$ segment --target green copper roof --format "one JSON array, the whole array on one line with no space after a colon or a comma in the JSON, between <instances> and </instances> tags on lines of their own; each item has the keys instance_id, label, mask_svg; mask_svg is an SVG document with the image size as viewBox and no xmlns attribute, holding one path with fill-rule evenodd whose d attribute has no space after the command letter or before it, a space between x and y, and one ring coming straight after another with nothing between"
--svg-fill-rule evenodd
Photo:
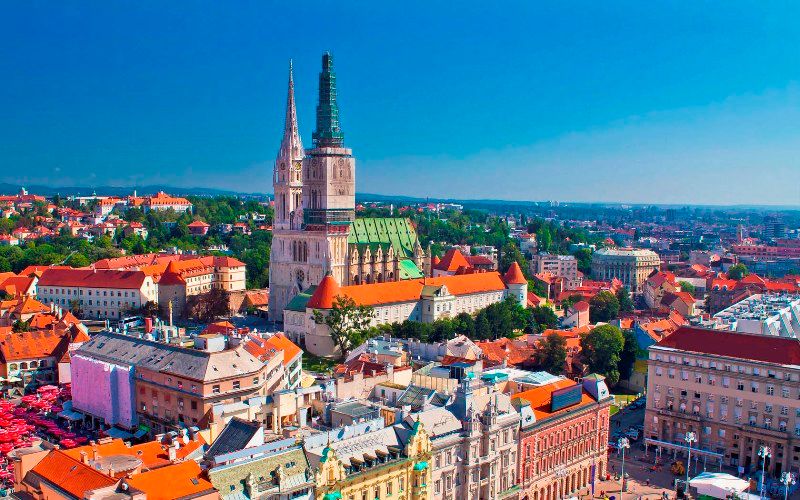
<instances>
[{"instance_id":1,"label":"green copper roof","mask_svg":"<svg viewBox=\"0 0 800 500\"><path fill-rule=\"evenodd\" d=\"M339 491L334 491L336 492L331 492L326 494L323 496L323 500L339 500L343 497Z\"/></svg>"},{"instance_id":2,"label":"green copper roof","mask_svg":"<svg viewBox=\"0 0 800 500\"><path fill-rule=\"evenodd\" d=\"M423 274L416 265L415 262L409 259L404 259L399 261L399 278L402 280L419 278L423 278Z\"/></svg>"},{"instance_id":3,"label":"green copper roof","mask_svg":"<svg viewBox=\"0 0 800 500\"><path fill-rule=\"evenodd\" d=\"M427 469L428 465L427 462L423 461L416 463L413 468L414 468L415 471L421 471Z\"/></svg>"},{"instance_id":4,"label":"green copper roof","mask_svg":"<svg viewBox=\"0 0 800 500\"><path fill-rule=\"evenodd\" d=\"M287 305L285 309L298 312L306 312L306 305L316 289L316 285L314 285L309 287L309 288L293 297Z\"/></svg>"},{"instance_id":5,"label":"green copper roof","mask_svg":"<svg viewBox=\"0 0 800 500\"><path fill-rule=\"evenodd\" d=\"M399 258L412 258L415 247L418 241L418 237L411 221L406 218L357 218L351 225L351 231L347 242L361 247L369 246L373 252L379 246L383 247L384 251L388 250L388 246L392 247Z\"/></svg>"},{"instance_id":6,"label":"green copper roof","mask_svg":"<svg viewBox=\"0 0 800 500\"><path fill-rule=\"evenodd\" d=\"M316 129L312 135L315 147L343 147L343 134L339 125L339 112L336 100L336 77L333 71L333 65L332 56L326 52L322 58L323 67L319 77L319 99L316 111Z\"/></svg>"}]
</instances>

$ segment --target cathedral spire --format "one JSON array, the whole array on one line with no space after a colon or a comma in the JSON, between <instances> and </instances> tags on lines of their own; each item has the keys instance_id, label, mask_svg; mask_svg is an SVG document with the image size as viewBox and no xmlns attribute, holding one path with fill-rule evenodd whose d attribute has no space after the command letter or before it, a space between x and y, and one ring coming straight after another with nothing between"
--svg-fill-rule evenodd
<instances>
[{"instance_id":1,"label":"cathedral spire","mask_svg":"<svg viewBox=\"0 0 800 500\"><path fill-rule=\"evenodd\" d=\"M289 71L288 90L285 121L284 132L280 147L279 158L284 158L290 161L302 159L304 152L297 122L297 118L294 95L293 69L291 59L289 62Z\"/></svg>"},{"instance_id":2,"label":"cathedral spire","mask_svg":"<svg viewBox=\"0 0 800 500\"><path fill-rule=\"evenodd\" d=\"M319 99L316 111L316 129L312 137L316 148L327 147L343 147L343 134L339 125L339 113L336 101L336 77L333 71L333 59L330 53L326 52L322 58L323 67L319 77Z\"/></svg>"}]
</instances>

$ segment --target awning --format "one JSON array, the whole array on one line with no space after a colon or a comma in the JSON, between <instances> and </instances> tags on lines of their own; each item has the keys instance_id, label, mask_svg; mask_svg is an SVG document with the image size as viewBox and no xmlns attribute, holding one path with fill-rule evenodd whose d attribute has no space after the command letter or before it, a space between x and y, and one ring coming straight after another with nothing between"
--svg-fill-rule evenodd
<instances>
[{"instance_id":1,"label":"awning","mask_svg":"<svg viewBox=\"0 0 800 500\"><path fill-rule=\"evenodd\" d=\"M83 420L84 414L71 410L66 409L58 413L58 416L66 419L72 421L79 421Z\"/></svg>"},{"instance_id":2,"label":"awning","mask_svg":"<svg viewBox=\"0 0 800 500\"><path fill-rule=\"evenodd\" d=\"M134 435L126 431L119 429L115 427L111 427L111 428L104 431L109 437L123 439L129 439L135 436Z\"/></svg>"},{"instance_id":3,"label":"awning","mask_svg":"<svg viewBox=\"0 0 800 500\"><path fill-rule=\"evenodd\" d=\"M690 486L696 488L699 495L707 495L716 498L725 499L732 493L741 493L747 490L750 485L749 481L737 477L729 474L723 473L704 472L689 481Z\"/></svg>"},{"instance_id":4,"label":"awning","mask_svg":"<svg viewBox=\"0 0 800 500\"><path fill-rule=\"evenodd\" d=\"M140 427L133 435L134 438L140 438L147 434L149 431L149 429L144 429Z\"/></svg>"}]
</instances>

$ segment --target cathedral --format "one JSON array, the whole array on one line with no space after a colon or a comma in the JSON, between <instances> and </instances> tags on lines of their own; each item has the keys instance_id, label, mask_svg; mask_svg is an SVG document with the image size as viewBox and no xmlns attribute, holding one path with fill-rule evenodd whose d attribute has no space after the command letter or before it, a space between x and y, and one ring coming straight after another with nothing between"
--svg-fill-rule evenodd
<instances>
[{"instance_id":1,"label":"cathedral","mask_svg":"<svg viewBox=\"0 0 800 500\"><path fill-rule=\"evenodd\" d=\"M328 273L342 286L421 278L430 265L429 252L424 253L411 220L402 218L355 218L355 159L350 148L344 146L344 137L340 128L336 84L332 56L327 52L322 58L315 130L312 135L313 147L304 151L298 127L291 65L283 136L273 172L274 202L274 219L269 274L270 289L269 312L274 321L283 322L283 311L293 298L302 292L310 294Z\"/></svg>"}]
</instances>

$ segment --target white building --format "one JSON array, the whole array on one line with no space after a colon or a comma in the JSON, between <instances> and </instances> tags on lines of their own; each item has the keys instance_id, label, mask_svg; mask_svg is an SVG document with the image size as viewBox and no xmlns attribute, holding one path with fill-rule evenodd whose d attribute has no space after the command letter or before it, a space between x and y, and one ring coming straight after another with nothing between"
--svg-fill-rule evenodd
<instances>
[{"instance_id":1,"label":"white building","mask_svg":"<svg viewBox=\"0 0 800 500\"><path fill-rule=\"evenodd\" d=\"M770 294L756 294L736 303L714 315L714 320L725 329L745 333L798 338L800 331L800 296L796 295Z\"/></svg>"},{"instance_id":2,"label":"white building","mask_svg":"<svg viewBox=\"0 0 800 500\"><path fill-rule=\"evenodd\" d=\"M326 326L316 324L313 318L314 311L319 310L325 313L332 308L338 296L350 297L356 304L369 306L374 309L372 325L400 323L406 320L431 323L441 318L453 318L461 313L472 314L492 304L500 302L510 295L523 307L527 304L527 283L518 264L514 263L504 277L496 272L478 273L363 285L340 286L331 275L327 275L311 295L299 295L284 311L284 329L289 338L304 345L306 349L314 355L327 356L335 354L337 349Z\"/></svg>"},{"instance_id":3,"label":"white building","mask_svg":"<svg viewBox=\"0 0 800 500\"><path fill-rule=\"evenodd\" d=\"M118 319L124 316L128 311L139 308L148 302L158 303L158 290L153 278L142 271L130 271L95 269L61 269L49 268L44 271L37 285L38 300L46 304L53 304L74 309L76 304L84 317L104 319Z\"/></svg>"}]
</instances>

